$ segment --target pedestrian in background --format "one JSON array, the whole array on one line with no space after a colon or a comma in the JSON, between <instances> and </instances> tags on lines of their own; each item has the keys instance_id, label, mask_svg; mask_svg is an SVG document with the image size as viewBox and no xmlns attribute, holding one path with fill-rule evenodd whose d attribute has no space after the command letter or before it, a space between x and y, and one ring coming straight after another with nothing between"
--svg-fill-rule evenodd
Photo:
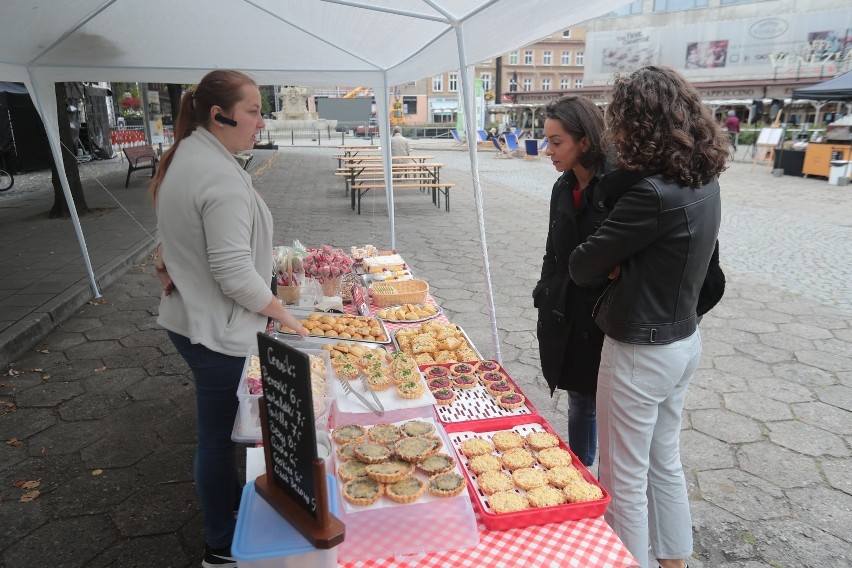
<instances>
[{"instance_id":1,"label":"pedestrian in background","mask_svg":"<svg viewBox=\"0 0 852 568\"><path fill-rule=\"evenodd\" d=\"M596 321L605 334L597 390L597 412L600 449L599 479L613 498L604 516L642 567L683 568L693 551L691 515L679 450L679 437L685 392L699 363L702 348L695 311L717 238L721 215L718 177L725 167L728 145L720 128L701 102L698 92L673 69L651 65L615 79L608 114L608 130L616 155L615 170L600 181L605 202L613 207L600 229L570 255L570 277L580 285L593 285L608 277L612 280L596 306Z\"/></svg>"},{"instance_id":2,"label":"pedestrian in background","mask_svg":"<svg viewBox=\"0 0 852 568\"><path fill-rule=\"evenodd\" d=\"M398 126L394 126L391 141L391 155L395 157L398 156L410 156L410 146L409 142L402 134L402 129Z\"/></svg>"},{"instance_id":3,"label":"pedestrian in background","mask_svg":"<svg viewBox=\"0 0 852 568\"><path fill-rule=\"evenodd\" d=\"M729 110L725 122L724 120L724 125L729 134L730 140L734 153L736 153L737 147L737 138L740 131L740 121L734 110Z\"/></svg>"},{"instance_id":4,"label":"pedestrian in background","mask_svg":"<svg viewBox=\"0 0 852 568\"><path fill-rule=\"evenodd\" d=\"M237 566L230 552L241 488L237 473L235 447L231 433L238 408L237 389L247 353L256 346L256 333L265 330L268 316L304 335L305 330L270 291L272 268L272 215L260 195L254 190L251 178L232 154L253 148L257 131L264 126L259 88L252 79L239 71L219 70L207 73L195 89L184 94L175 128L175 143L164 155L150 188L157 211L161 253L156 268L164 289L157 319L193 373L195 385L198 439L194 465L194 477L202 508L206 543L203 567Z\"/></svg>"},{"instance_id":5,"label":"pedestrian in background","mask_svg":"<svg viewBox=\"0 0 852 568\"><path fill-rule=\"evenodd\" d=\"M571 449L585 465L590 466L595 460L597 445L596 410L595 396L603 333L594 322L592 313L595 302L607 281L605 274L595 286L581 287L570 278L567 261L572 250L595 232L607 215L598 183L605 164L602 136L604 124L603 115L591 100L577 96L564 96L545 106L544 132L549 142L544 152L560 175L553 187L550 203L549 226L540 278L533 292L534 305L538 310L537 333L542 371L553 395L556 387L568 391L568 442Z\"/></svg>"}]
</instances>

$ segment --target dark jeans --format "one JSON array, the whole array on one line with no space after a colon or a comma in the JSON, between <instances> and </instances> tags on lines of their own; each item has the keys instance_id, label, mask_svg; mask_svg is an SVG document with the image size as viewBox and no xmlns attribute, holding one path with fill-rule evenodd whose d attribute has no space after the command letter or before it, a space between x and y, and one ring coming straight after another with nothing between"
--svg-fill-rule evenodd
<instances>
[{"instance_id":1,"label":"dark jeans","mask_svg":"<svg viewBox=\"0 0 852 568\"><path fill-rule=\"evenodd\" d=\"M584 465L591 466L595 461L597 441L596 400L595 395L584 394L576 391L569 391L569 409L568 428L569 436L568 445Z\"/></svg>"},{"instance_id":2,"label":"dark jeans","mask_svg":"<svg viewBox=\"0 0 852 568\"><path fill-rule=\"evenodd\" d=\"M169 337L190 368L194 377L197 409L197 434L198 440L194 465L194 478L202 508L206 542L212 548L217 549L230 547L235 527L234 511L241 494L236 465L235 444L230 438L238 409L237 389L246 358L226 355L211 350L200 344L192 344L188 338L168 331Z\"/></svg>"}]
</instances>

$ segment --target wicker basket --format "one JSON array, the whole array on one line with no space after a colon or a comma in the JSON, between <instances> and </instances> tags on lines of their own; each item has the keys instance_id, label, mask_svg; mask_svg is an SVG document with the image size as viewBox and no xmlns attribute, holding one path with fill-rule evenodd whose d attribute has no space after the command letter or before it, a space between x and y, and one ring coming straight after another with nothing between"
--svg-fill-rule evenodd
<instances>
[{"instance_id":1,"label":"wicker basket","mask_svg":"<svg viewBox=\"0 0 852 568\"><path fill-rule=\"evenodd\" d=\"M399 281L375 283L371 285L371 289L374 303L380 307L410 303L417 304L425 302L429 289L428 283L422 280L408 280L406 281Z\"/></svg>"}]
</instances>

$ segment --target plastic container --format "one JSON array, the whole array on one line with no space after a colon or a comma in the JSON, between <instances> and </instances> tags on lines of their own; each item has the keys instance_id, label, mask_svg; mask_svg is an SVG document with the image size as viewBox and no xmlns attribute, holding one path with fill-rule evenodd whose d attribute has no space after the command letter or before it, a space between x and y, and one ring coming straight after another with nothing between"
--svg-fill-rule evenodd
<instances>
[{"instance_id":1,"label":"plastic container","mask_svg":"<svg viewBox=\"0 0 852 568\"><path fill-rule=\"evenodd\" d=\"M254 481L246 484L243 490L241 503L231 548L232 555L237 559L239 568L337 568L338 546L330 549L317 549L288 522L282 517L256 492ZM326 480L328 485L329 507L332 514L339 517L339 503L335 478L327 473Z\"/></svg>"},{"instance_id":2,"label":"plastic container","mask_svg":"<svg viewBox=\"0 0 852 568\"><path fill-rule=\"evenodd\" d=\"M250 394L247 378L247 373L250 363L250 357L257 354L250 352L247 357L240 382L237 391L237 396L239 400L239 409L232 432L232 440L241 443L262 443L262 433L259 414L259 401L262 396L262 393ZM306 354L319 356L325 361L326 369L326 397L313 397L315 423L319 429L327 429L332 404L334 399L331 393L332 370L328 353L321 349L298 349Z\"/></svg>"},{"instance_id":3,"label":"plastic container","mask_svg":"<svg viewBox=\"0 0 852 568\"><path fill-rule=\"evenodd\" d=\"M599 516L603 515L611 499L608 493L571 451L572 465L580 471L586 481L600 488L604 497L598 500L579 503L572 503L550 507L532 508L517 512L495 514L488 504L488 497L479 487L474 474L470 472L467 466L468 460L461 452L461 444L467 439L477 436L488 439L497 431L514 430L523 436L533 431L545 431L558 436L546 421L541 416L536 416L521 424L508 422L502 427L495 426L495 422L472 422L465 425L466 429L447 433L456 451L458 459L468 479L468 490L472 501L486 527L492 530L502 530ZM560 439L559 447L570 452L568 446ZM544 469L539 464L536 469ZM519 492L524 493L521 489L515 489Z\"/></svg>"},{"instance_id":4,"label":"plastic container","mask_svg":"<svg viewBox=\"0 0 852 568\"><path fill-rule=\"evenodd\" d=\"M831 185L841 185L840 178L849 178L852 174L850 174L850 170L852 170L852 162L843 160L832 160L830 163L828 182Z\"/></svg>"}]
</instances>

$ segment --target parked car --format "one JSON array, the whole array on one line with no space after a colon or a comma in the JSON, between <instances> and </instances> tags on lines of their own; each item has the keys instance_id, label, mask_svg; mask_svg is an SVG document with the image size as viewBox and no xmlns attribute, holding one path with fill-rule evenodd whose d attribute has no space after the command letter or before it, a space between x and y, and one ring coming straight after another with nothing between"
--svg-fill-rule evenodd
<instances>
[{"instance_id":1,"label":"parked car","mask_svg":"<svg viewBox=\"0 0 852 568\"><path fill-rule=\"evenodd\" d=\"M374 136L379 134L379 127L376 118L370 118L369 121L368 126L360 125L356 128L355 135L362 137L366 136L369 131L369 135L374 135Z\"/></svg>"}]
</instances>

